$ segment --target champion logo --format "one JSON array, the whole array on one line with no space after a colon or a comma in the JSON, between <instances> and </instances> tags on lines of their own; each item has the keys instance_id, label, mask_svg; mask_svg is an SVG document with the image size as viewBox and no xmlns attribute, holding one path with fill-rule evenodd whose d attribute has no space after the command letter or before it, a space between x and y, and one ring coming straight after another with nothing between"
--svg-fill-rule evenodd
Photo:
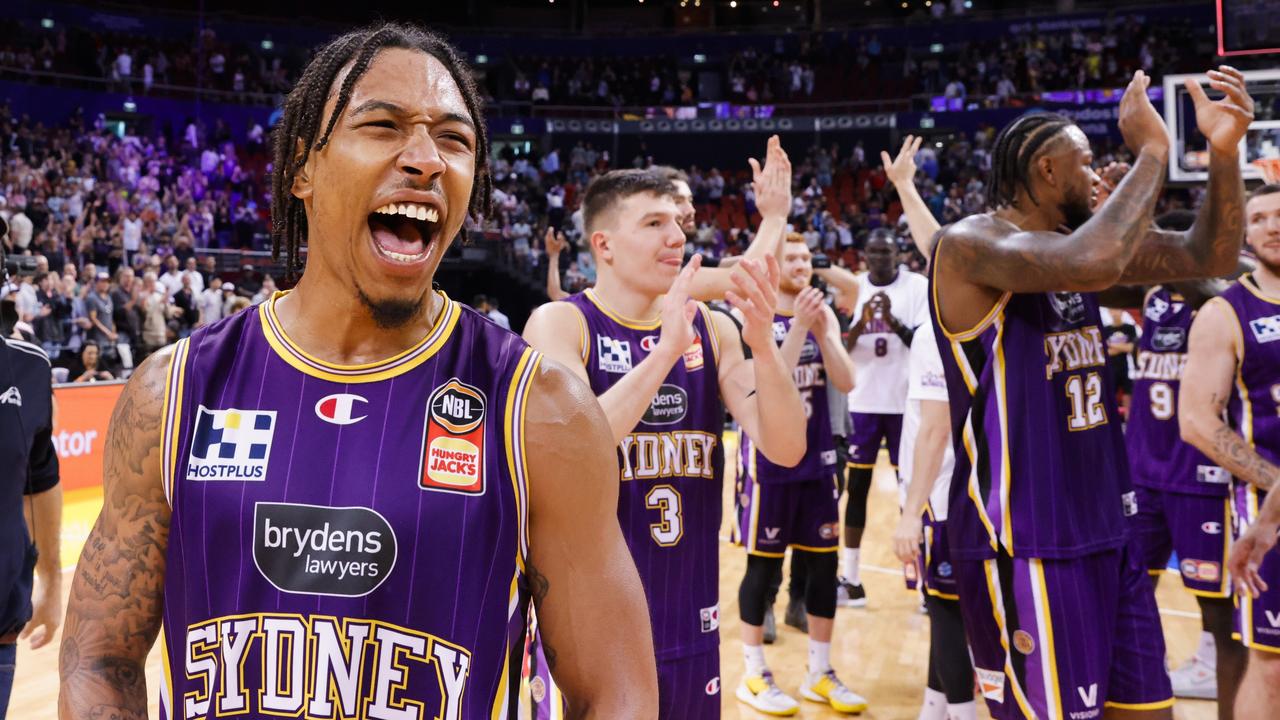
<instances>
[{"instance_id":1,"label":"champion logo","mask_svg":"<svg viewBox=\"0 0 1280 720\"><path fill-rule=\"evenodd\" d=\"M705 687L705 693L709 696L713 696L719 694L720 690L720 678L717 676L708 681Z\"/></svg>"},{"instance_id":2,"label":"champion logo","mask_svg":"<svg viewBox=\"0 0 1280 720\"><path fill-rule=\"evenodd\" d=\"M647 335L640 340L640 348L646 352L652 352L657 345L660 336L652 335Z\"/></svg>"},{"instance_id":3,"label":"champion logo","mask_svg":"<svg viewBox=\"0 0 1280 720\"><path fill-rule=\"evenodd\" d=\"M315 413L321 419L329 423L337 425L350 425L364 419L368 416L363 414L358 415L354 414L359 411L356 404L365 405L369 402L362 396L346 393L327 395L315 404Z\"/></svg>"},{"instance_id":4,"label":"champion logo","mask_svg":"<svg viewBox=\"0 0 1280 720\"><path fill-rule=\"evenodd\" d=\"M1218 535L1222 533L1222 524L1217 522L1210 521L1202 523L1201 528L1204 533L1212 535Z\"/></svg>"}]
</instances>

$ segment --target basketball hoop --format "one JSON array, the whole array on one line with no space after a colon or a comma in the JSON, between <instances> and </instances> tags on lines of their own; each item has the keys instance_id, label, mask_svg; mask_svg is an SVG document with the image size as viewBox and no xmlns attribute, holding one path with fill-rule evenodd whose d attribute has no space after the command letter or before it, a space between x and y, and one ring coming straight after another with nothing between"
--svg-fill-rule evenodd
<instances>
[{"instance_id":1,"label":"basketball hoop","mask_svg":"<svg viewBox=\"0 0 1280 720\"><path fill-rule=\"evenodd\" d=\"M1266 182L1270 184L1280 183L1280 158L1263 158L1252 161L1252 164L1259 168Z\"/></svg>"}]
</instances>

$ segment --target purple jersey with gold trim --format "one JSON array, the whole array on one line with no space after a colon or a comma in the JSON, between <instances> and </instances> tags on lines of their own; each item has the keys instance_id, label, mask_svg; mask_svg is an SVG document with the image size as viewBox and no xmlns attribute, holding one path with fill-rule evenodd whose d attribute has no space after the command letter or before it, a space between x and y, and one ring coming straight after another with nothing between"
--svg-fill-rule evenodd
<instances>
[{"instance_id":1,"label":"purple jersey with gold trim","mask_svg":"<svg viewBox=\"0 0 1280 720\"><path fill-rule=\"evenodd\" d=\"M741 433L741 472L749 474L755 483L767 484L831 479L835 471L836 456L826 392L826 374L821 349L817 340L812 333L807 333L793 376L805 407L807 418L807 450L801 462L793 467L778 466L767 459L745 432ZM794 320L793 315L779 313L774 316L773 331L776 343L781 346Z\"/></svg>"},{"instance_id":2,"label":"purple jersey with gold trim","mask_svg":"<svg viewBox=\"0 0 1280 720\"><path fill-rule=\"evenodd\" d=\"M528 391L541 357L516 336L443 296L437 324L417 345L385 361L358 366L333 366L303 352L287 337L274 310L276 297L200 330L178 343L168 370L162 436L162 480L172 508L164 589L161 718L290 716L448 719L515 716L528 593L524 570L528 547L524 420Z\"/></svg>"},{"instance_id":3,"label":"purple jersey with gold trim","mask_svg":"<svg viewBox=\"0 0 1280 720\"><path fill-rule=\"evenodd\" d=\"M1071 292L1024 294L1005 293L977 327L954 334L941 329L936 278L931 277L930 305L949 392L956 463L952 478L947 531L954 558L989 559L1001 548L1014 557L1072 558L1122 546L1125 536L1125 516L1134 510L1129 470L1095 294Z\"/></svg>"},{"instance_id":4,"label":"purple jersey with gold trim","mask_svg":"<svg viewBox=\"0 0 1280 720\"><path fill-rule=\"evenodd\" d=\"M1148 291L1143 309L1144 319L1143 333L1138 343L1133 392L1125 435L1133 481L1138 486L1192 494L1226 497L1229 491L1230 475L1192 445L1181 439L1177 414L1180 384L1187 357L1188 339L1195 309L1183 296L1163 286L1157 286Z\"/></svg>"},{"instance_id":5,"label":"purple jersey with gold trim","mask_svg":"<svg viewBox=\"0 0 1280 720\"><path fill-rule=\"evenodd\" d=\"M1243 358L1237 370L1234 392L1229 399L1227 411L1229 423L1268 462L1280 465L1280 298L1267 297L1250 274L1246 274L1229 287L1221 296L1229 305L1237 318ZM1252 522L1266 495L1254 485L1236 480L1236 491L1241 501L1239 505L1247 510L1245 521Z\"/></svg>"},{"instance_id":6,"label":"purple jersey with gold trim","mask_svg":"<svg viewBox=\"0 0 1280 720\"><path fill-rule=\"evenodd\" d=\"M724 420L718 377L718 339L708 308L700 304L693 325L697 338L670 370L640 422L619 445L620 488L618 518L648 599L656 656L662 662L717 649L719 639L719 606L718 530L721 524L723 452L719 442ZM661 324L630 321L607 308L591 289L565 299L578 310L583 323L581 349L591 389L599 397L645 359L658 342Z\"/></svg>"}]
</instances>

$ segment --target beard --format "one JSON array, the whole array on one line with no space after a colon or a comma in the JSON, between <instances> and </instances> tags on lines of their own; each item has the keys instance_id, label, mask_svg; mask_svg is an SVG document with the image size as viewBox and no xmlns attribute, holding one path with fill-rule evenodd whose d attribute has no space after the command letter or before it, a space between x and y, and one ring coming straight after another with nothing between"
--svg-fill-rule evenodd
<instances>
[{"instance_id":1,"label":"beard","mask_svg":"<svg viewBox=\"0 0 1280 720\"><path fill-rule=\"evenodd\" d=\"M1072 231L1077 230L1093 216L1093 211L1087 197L1082 199L1075 199L1063 207L1064 219L1064 224Z\"/></svg>"},{"instance_id":2,"label":"beard","mask_svg":"<svg viewBox=\"0 0 1280 720\"><path fill-rule=\"evenodd\" d=\"M408 323L419 314L424 303L425 295L414 299L394 299L375 300L369 297L361 288L357 288L358 296L361 302L370 312L372 318L377 326L382 329L394 329L402 327Z\"/></svg>"}]
</instances>

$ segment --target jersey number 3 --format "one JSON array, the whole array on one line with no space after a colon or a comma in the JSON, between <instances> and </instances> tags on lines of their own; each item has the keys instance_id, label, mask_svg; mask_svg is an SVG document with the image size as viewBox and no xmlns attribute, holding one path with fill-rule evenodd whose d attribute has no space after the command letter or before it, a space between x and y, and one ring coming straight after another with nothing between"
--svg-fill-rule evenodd
<instances>
[{"instance_id":1,"label":"jersey number 3","mask_svg":"<svg viewBox=\"0 0 1280 720\"><path fill-rule=\"evenodd\" d=\"M660 522L650 524L652 538L659 546L668 547L676 545L681 538L683 532L680 495L671 485L659 485L652 488L645 497L647 509L660 511Z\"/></svg>"},{"instance_id":2,"label":"jersey number 3","mask_svg":"<svg viewBox=\"0 0 1280 720\"><path fill-rule=\"evenodd\" d=\"M1066 392L1071 404L1071 411L1068 417L1069 430L1074 431L1084 430L1107 423L1106 411L1102 401L1103 383L1098 373L1090 372L1087 376L1073 375L1066 379Z\"/></svg>"}]
</instances>

